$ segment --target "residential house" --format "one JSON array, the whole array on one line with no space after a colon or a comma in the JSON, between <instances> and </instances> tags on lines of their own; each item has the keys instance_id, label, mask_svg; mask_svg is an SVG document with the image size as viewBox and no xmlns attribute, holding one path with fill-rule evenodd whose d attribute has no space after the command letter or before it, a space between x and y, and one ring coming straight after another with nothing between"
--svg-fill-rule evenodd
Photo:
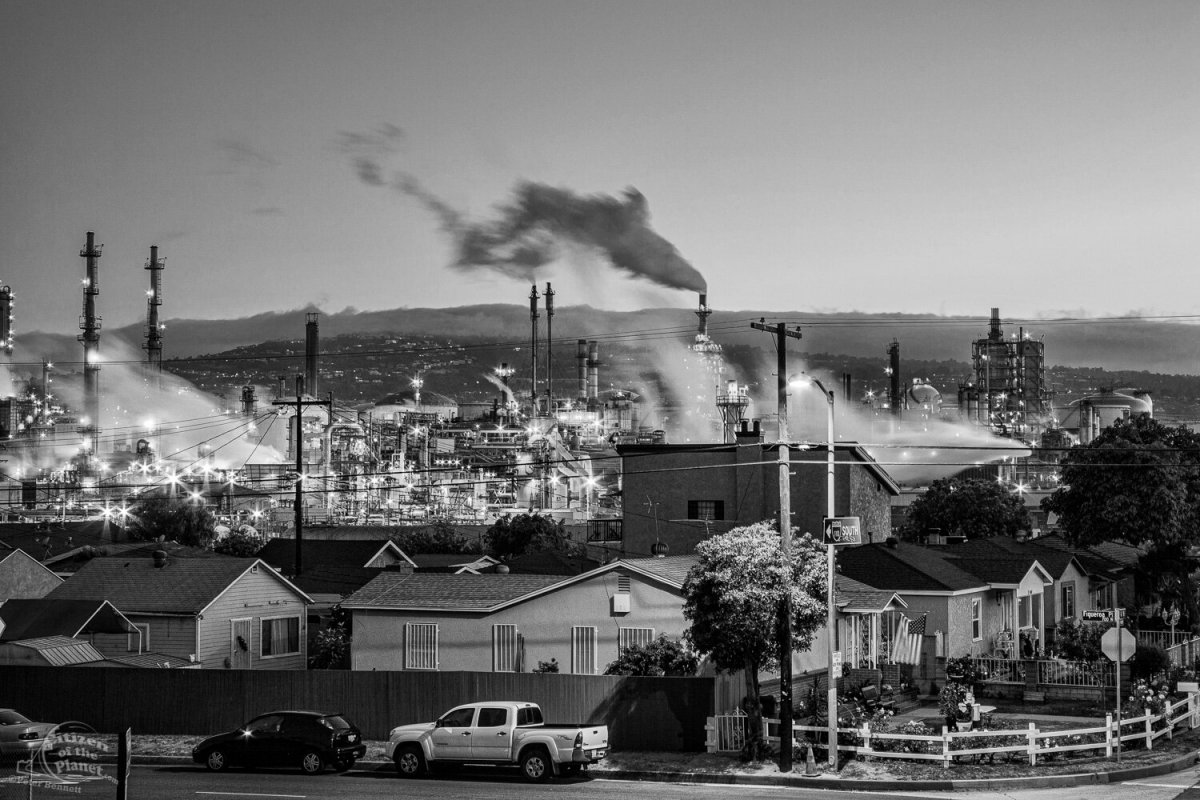
<instances>
[{"instance_id":1,"label":"residential house","mask_svg":"<svg viewBox=\"0 0 1200 800\"><path fill-rule=\"evenodd\" d=\"M743 426L734 443L682 445L620 445L617 449L622 459L624 514L622 541L597 544L624 557L651 555L663 550L670 555L692 554L698 541L740 526L779 518L779 444L763 442L760 430ZM858 516L866 539L882 542L891 532L891 499L900 489L885 470L855 443L836 443L834 457L834 508L836 516ZM790 500L794 530L820 537L827 508L827 455L824 449L789 448Z\"/></svg>"},{"instance_id":2,"label":"residential house","mask_svg":"<svg viewBox=\"0 0 1200 800\"><path fill-rule=\"evenodd\" d=\"M89 638L97 634L115 634L132 637L135 652L143 652L140 630L107 600L37 598L33 599L11 599L0 603L0 642L59 636L71 638Z\"/></svg>"},{"instance_id":3,"label":"residential house","mask_svg":"<svg viewBox=\"0 0 1200 800\"><path fill-rule=\"evenodd\" d=\"M104 656L91 644L85 640L62 636L53 636L34 639L0 642L0 665L67 666L75 666L104 663Z\"/></svg>"},{"instance_id":4,"label":"residential house","mask_svg":"<svg viewBox=\"0 0 1200 800\"><path fill-rule=\"evenodd\" d=\"M62 583L62 579L21 549L14 549L7 552L0 550L0 602L10 599L27 599L43 597Z\"/></svg>"},{"instance_id":5,"label":"residential house","mask_svg":"<svg viewBox=\"0 0 1200 800\"><path fill-rule=\"evenodd\" d=\"M305 669L307 660L306 608L313 600L293 583L259 559L227 558L174 559L164 555L154 558L95 558L47 596L52 599L108 600L142 631L141 648L201 663L206 668L261 669ZM131 636L96 635L96 648L104 653L125 654L138 651Z\"/></svg>"}]
</instances>

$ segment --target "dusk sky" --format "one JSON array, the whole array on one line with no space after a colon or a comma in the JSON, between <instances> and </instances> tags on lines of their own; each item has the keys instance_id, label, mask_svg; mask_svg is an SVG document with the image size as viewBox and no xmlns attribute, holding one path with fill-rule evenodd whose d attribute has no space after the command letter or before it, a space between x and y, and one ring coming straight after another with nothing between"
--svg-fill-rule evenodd
<instances>
[{"instance_id":1,"label":"dusk sky","mask_svg":"<svg viewBox=\"0 0 1200 800\"><path fill-rule=\"evenodd\" d=\"M456 269L465 230L491 230L522 183L558 189L584 204L634 188L644 196L650 229L665 240L652 267L691 265L707 282L710 305L721 310L912 312L1007 316L1200 314L1200 2L571 2L567 0L394 2L163 2L5 0L0 6L0 280L16 293L16 331L77 331L86 231L103 243L98 309L107 328L144 319L149 247L165 257L163 317L230 318L315 304L327 312L526 301L530 282L519 268ZM531 274L554 283L558 304L620 309L696 305L694 289L670 289L611 266L608 255L585 240L535 228L518 245L553 240L552 260Z\"/></svg>"}]
</instances>

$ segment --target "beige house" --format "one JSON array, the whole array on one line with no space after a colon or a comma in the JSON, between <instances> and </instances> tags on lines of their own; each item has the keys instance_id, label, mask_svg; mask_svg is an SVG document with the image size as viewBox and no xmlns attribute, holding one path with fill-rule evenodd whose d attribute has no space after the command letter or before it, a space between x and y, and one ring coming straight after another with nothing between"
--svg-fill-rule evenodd
<instances>
[{"instance_id":1,"label":"beige house","mask_svg":"<svg viewBox=\"0 0 1200 800\"><path fill-rule=\"evenodd\" d=\"M149 650L200 663L205 668L273 670L278 669L307 669L306 609L312 598L261 560L240 558L158 558L150 559L95 558L47 596L51 599L107 600L136 626L141 635L95 634L95 648L110 658Z\"/></svg>"}]
</instances>

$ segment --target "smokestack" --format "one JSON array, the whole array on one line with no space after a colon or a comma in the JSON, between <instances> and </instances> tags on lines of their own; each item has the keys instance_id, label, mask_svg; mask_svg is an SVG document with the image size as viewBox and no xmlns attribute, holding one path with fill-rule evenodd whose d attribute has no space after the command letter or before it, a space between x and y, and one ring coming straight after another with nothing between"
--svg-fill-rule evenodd
<instances>
[{"instance_id":1,"label":"smokestack","mask_svg":"<svg viewBox=\"0 0 1200 800\"><path fill-rule=\"evenodd\" d=\"M708 338L707 327L708 318L712 313L711 309L707 306L707 293L699 293L699 306L696 312L699 321L698 326L697 338L699 341L701 337Z\"/></svg>"},{"instance_id":2,"label":"smokestack","mask_svg":"<svg viewBox=\"0 0 1200 800\"><path fill-rule=\"evenodd\" d=\"M81 333L77 338L84 346L84 407L89 419L90 444L91 458L95 458L98 454L100 411L99 382L99 346L101 321L96 312L96 298L98 294L98 260L101 256L102 245L96 245L94 232L88 231L86 237L86 246L79 254L85 259L86 276L83 282L83 312L80 322Z\"/></svg>"},{"instance_id":3,"label":"smokestack","mask_svg":"<svg viewBox=\"0 0 1200 800\"><path fill-rule=\"evenodd\" d=\"M537 391L538 359L538 308L537 304L539 296L535 285L533 285L529 296L530 304L531 334L531 416L538 416L538 411Z\"/></svg>"},{"instance_id":4,"label":"smokestack","mask_svg":"<svg viewBox=\"0 0 1200 800\"><path fill-rule=\"evenodd\" d=\"M989 340L999 340L1003 338L1000 322L999 308L993 307L991 310L991 315L989 335Z\"/></svg>"},{"instance_id":5,"label":"smokestack","mask_svg":"<svg viewBox=\"0 0 1200 800\"><path fill-rule=\"evenodd\" d=\"M588 360L588 401L598 401L599 388L599 379L598 370L601 363L598 354L598 342L594 340L588 342L589 349Z\"/></svg>"},{"instance_id":6,"label":"smokestack","mask_svg":"<svg viewBox=\"0 0 1200 800\"><path fill-rule=\"evenodd\" d=\"M890 404L891 414L896 417L900 416L903 399L900 388L900 361L898 341L893 340L887 350L889 356L890 390Z\"/></svg>"},{"instance_id":7,"label":"smokestack","mask_svg":"<svg viewBox=\"0 0 1200 800\"><path fill-rule=\"evenodd\" d=\"M552 415L554 414L554 400L552 384L553 369L552 362L552 319L554 315L553 299L554 295L551 284L547 281L545 292L545 300L547 323L546 356L546 391L548 412Z\"/></svg>"},{"instance_id":8,"label":"smokestack","mask_svg":"<svg viewBox=\"0 0 1200 800\"><path fill-rule=\"evenodd\" d=\"M319 338L318 313L312 312L307 314L306 329L305 362L305 385L308 393L315 397L318 393L318 372Z\"/></svg>"},{"instance_id":9,"label":"smokestack","mask_svg":"<svg viewBox=\"0 0 1200 800\"><path fill-rule=\"evenodd\" d=\"M587 361L588 356L587 339L577 339L577 352L576 356L577 362L578 391L577 396L581 401L586 401L588 394Z\"/></svg>"},{"instance_id":10,"label":"smokestack","mask_svg":"<svg viewBox=\"0 0 1200 800\"><path fill-rule=\"evenodd\" d=\"M10 286L2 286L0 290L0 346L8 356L13 353L13 341L12 326L13 316L12 312L13 294Z\"/></svg>"},{"instance_id":11,"label":"smokestack","mask_svg":"<svg viewBox=\"0 0 1200 800\"><path fill-rule=\"evenodd\" d=\"M162 326L159 320L159 307L162 301L161 275L165 265L165 259L158 259L158 246L152 245L150 249L150 257L145 266L150 273L150 285L147 295L147 318L144 348L147 352L147 379L157 382L161 374L162 364Z\"/></svg>"},{"instance_id":12,"label":"smokestack","mask_svg":"<svg viewBox=\"0 0 1200 800\"><path fill-rule=\"evenodd\" d=\"M243 387L241 394L242 414L248 417L254 416L256 412L257 397L252 386L247 385Z\"/></svg>"}]
</instances>

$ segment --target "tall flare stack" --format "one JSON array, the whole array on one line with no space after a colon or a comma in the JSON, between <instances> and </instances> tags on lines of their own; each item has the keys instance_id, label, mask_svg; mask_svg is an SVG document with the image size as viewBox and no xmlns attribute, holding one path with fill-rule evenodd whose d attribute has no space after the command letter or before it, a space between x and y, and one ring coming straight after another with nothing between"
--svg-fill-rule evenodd
<instances>
[{"instance_id":1,"label":"tall flare stack","mask_svg":"<svg viewBox=\"0 0 1200 800\"><path fill-rule=\"evenodd\" d=\"M319 340L318 313L312 312L307 314L306 329L305 362L305 383L306 393L314 397L319 395L318 377L319 369Z\"/></svg>"},{"instance_id":2,"label":"tall flare stack","mask_svg":"<svg viewBox=\"0 0 1200 800\"><path fill-rule=\"evenodd\" d=\"M531 417L538 417L538 328L538 301L539 297L536 285L532 285L529 297L530 303L531 335Z\"/></svg>"},{"instance_id":3,"label":"tall flare stack","mask_svg":"<svg viewBox=\"0 0 1200 800\"><path fill-rule=\"evenodd\" d=\"M147 317L144 348L147 352L147 370L149 380L157 380L162 370L162 333L163 327L159 319L159 307L162 303L162 273L166 260L158 258L158 246L150 246L150 257L145 266L150 273L150 286L147 293Z\"/></svg>"},{"instance_id":4,"label":"tall flare stack","mask_svg":"<svg viewBox=\"0 0 1200 800\"><path fill-rule=\"evenodd\" d=\"M86 276L83 281L83 313L80 320L81 333L77 338L84 346L84 407L89 420L86 428L91 440L89 447L93 458L97 455L100 425L99 362L99 347L101 320L96 313L96 298L99 294L98 283L98 261L101 256L102 245L96 245L94 232L87 231L86 246L80 253L86 263Z\"/></svg>"},{"instance_id":5,"label":"tall flare stack","mask_svg":"<svg viewBox=\"0 0 1200 800\"><path fill-rule=\"evenodd\" d=\"M13 294L11 288L7 285L0 288L0 347L6 355L11 355L13 351L13 343L12 322Z\"/></svg>"},{"instance_id":6,"label":"tall flare stack","mask_svg":"<svg viewBox=\"0 0 1200 800\"><path fill-rule=\"evenodd\" d=\"M588 342L588 356L587 360L588 376L588 395L589 407L594 404L599 402L599 368L601 365L597 341L592 340Z\"/></svg>"},{"instance_id":7,"label":"tall flare stack","mask_svg":"<svg viewBox=\"0 0 1200 800\"><path fill-rule=\"evenodd\" d=\"M548 412L552 417L555 411L554 406L553 383L552 378L553 373L552 352L552 322L554 314L554 306L553 302L554 294L551 285L548 281L545 288L546 325L547 334L546 343L546 391Z\"/></svg>"}]
</instances>

